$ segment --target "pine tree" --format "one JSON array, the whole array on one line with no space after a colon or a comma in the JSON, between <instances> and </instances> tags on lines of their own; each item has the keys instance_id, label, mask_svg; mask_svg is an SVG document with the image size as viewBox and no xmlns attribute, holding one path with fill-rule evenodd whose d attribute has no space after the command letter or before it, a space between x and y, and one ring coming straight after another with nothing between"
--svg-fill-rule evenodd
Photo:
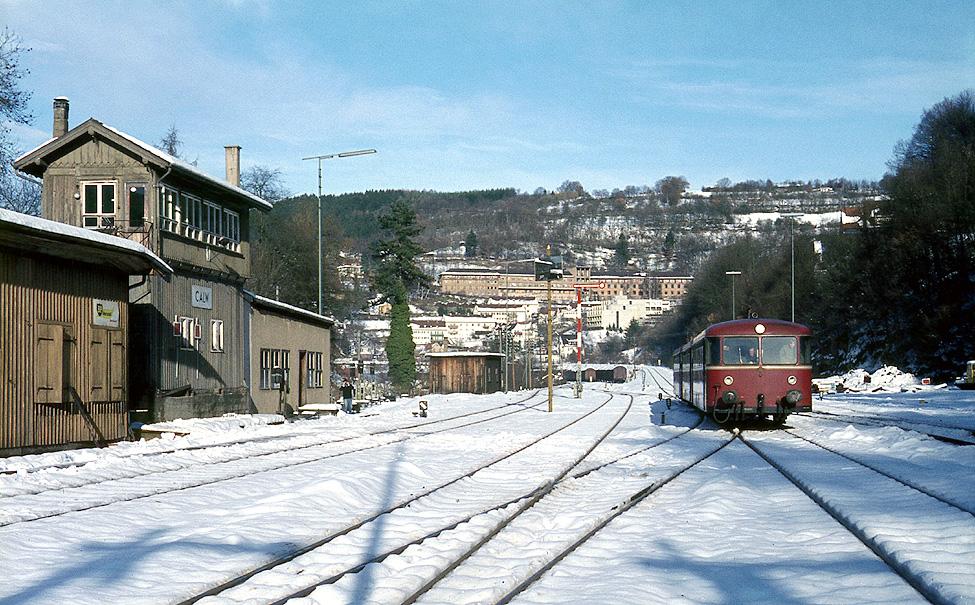
<instances>
[{"instance_id":1,"label":"pine tree","mask_svg":"<svg viewBox=\"0 0 975 605\"><path fill-rule=\"evenodd\" d=\"M465 257L469 257L468 258L476 256L478 244L477 237L476 233L475 233L472 228L469 232L465 241Z\"/></svg>"},{"instance_id":2,"label":"pine tree","mask_svg":"<svg viewBox=\"0 0 975 605\"><path fill-rule=\"evenodd\" d=\"M416 377L415 345L410 324L410 311L405 292L394 297L398 300L392 306L390 321L390 333L386 345L386 352L389 365L389 378L398 392L409 392Z\"/></svg>"},{"instance_id":3,"label":"pine tree","mask_svg":"<svg viewBox=\"0 0 975 605\"><path fill-rule=\"evenodd\" d=\"M429 285L430 279L416 264L415 259L423 250L414 239L422 232L422 228L418 225L415 210L407 199L399 198L391 204L388 213L378 217L378 222L382 230L391 236L387 239L380 239L372 247L373 257L377 264L372 276L375 289L380 293L381 301L400 302L397 298L401 292L406 301L410 290Z\"/></svg>"},{"instance_id":4,"label":"pine tree","mask_svg":"<svg viewBox=\"0 0 975 605\"><path fill-rule=\"evenodd\" d=\"M416 376L415 345L410 324L409 290L428 285L430 280L416 265L414 258L423 251L414 239L423 230L417 224L415 211L407 199L401 197L391 205L388 213L377 218L380 226L390 237L377 241L373 247L373 257L378 264L372 274L373 283L382 300L391 302L390 334L387 340L386 347L390 378L394 386L401 392L411 390Z\"/></svg>"},{"instance_id":5,"label":"pine tree","mask_svg":"<svg viewBox=\"0 0 975 605\"><path fill-rule=\"evenodd\" d=\"M627 236L621 232L616 245L614 255L614 264L621 267L625 267L630 259L630 254Z\"/></svg>"}]
</instances>

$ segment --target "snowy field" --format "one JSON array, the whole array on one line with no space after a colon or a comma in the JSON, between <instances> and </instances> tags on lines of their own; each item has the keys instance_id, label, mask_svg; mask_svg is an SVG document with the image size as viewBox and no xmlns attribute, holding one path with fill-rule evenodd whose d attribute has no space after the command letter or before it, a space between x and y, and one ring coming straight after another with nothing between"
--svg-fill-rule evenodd
<instances>
[{"instance_id":1,"label":"snowy field","mask_svg":"<svg viewBox=\"0 0 975 605\"><path fill-rule=\"evenodd\" d=\"M791 416L785 429L729 432L700 419L693 410L657 397L670 392L670 370L641 367L626 385L588 385L580 400L566 387L556 389L553 413L547 413L546 391L484 395L428 395L429 417L418 417L416 397L367 408L362 414L283 423L275 415L170 423L163 438L96 449L0 459L0 603L405 603L975 603L975 447L956 444L975 439L975 391L894 389L828 394L814 401L815 413Z\"/></svg>"}]
</instances>

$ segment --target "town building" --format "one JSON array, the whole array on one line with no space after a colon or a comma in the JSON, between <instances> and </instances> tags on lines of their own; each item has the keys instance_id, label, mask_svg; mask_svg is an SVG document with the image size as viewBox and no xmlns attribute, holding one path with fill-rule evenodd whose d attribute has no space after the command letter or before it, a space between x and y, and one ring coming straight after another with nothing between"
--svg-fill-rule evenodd
<instances>
[{"instance_id":1,"label":"town building","mask_svg":"<svg viewBox=\"0 0 975 605\"><path fill-rule=\"evenodd\" d=\"M42 215L48 219L133 240L144 245L173 268L171 277L155 274L130 284L129 391L130 408L147 422L251 411L249 372L245 358L249 349L244 330L249 315L243 289L250 270L249 211L269 211L270 203L240 188L240 146L226 146L226 180L210 177L191 164L92 118L69 130L67 98L55 98L53 138L14 161L15 168L43 180Z\"/></svg>"},{"instance_id":2,"label":"town building","mask_svg":"<svg viewBox=\"0 0 975 605\"><path fill-rule=\"evenodd\" d=\"M15 455L92 443L102 443L125 438L129 427L128 380L133 371L130 365L129 335L131 320L128 303L131 276L169 278L172 268L143 245L101 233L0 209L0 404L0 455Z\"/></svg>"},{"instance_id":3,"label":"town building","mask_svg":"<svg viewBox=\"0 0 975 605\"><path fill-rule=\"evenodd\" d=\"M605 300L620 296L632 298L655 298L678 301L684 297L688 285L694 279L690 276L662 273L653 274L606 271L595 273L587 265L567 269L563 279L551 282L551 294L553 301L562 302L576 301L577 295L575 285L585 286L583 297L587 299ZM548 286L545 282L536 280L533 272L516 272L477 268L451 268L440 274L439 281L441 293L474 297L483 299L498 298L508 300L517 299L546 300L548 296Z\"/></svg>"}]
</instances>

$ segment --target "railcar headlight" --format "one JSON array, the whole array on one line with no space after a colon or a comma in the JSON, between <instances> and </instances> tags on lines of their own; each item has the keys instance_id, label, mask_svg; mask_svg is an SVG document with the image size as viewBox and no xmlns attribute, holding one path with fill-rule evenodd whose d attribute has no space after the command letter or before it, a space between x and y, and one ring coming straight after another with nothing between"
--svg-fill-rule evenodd
<instances>
[{"instance_id":1,"label":"railcar headlight","mask_svg":"<svg viewBox=\"0 0 975 605\"><path fill-rule=\"evenodd\" d=\"M790 375L787 380L789 385L795 385L797 382L797 377L793 375Z\"/></svg>"},{"instance_id":2,"label":"railcar headlight","mask_svg":"<svg viewBox=\"0 0 975 605\"><path fill-rule=\"evenodd\" d=\"M736 392L732 390L726 390L722 395L722 401L729 404L735 404L738 400L738 396Z\"/></svg>"},{"instance_id":3,"label":"railcar headlight","mask_svg":"<svg viewBox=\"0 0 975 605\"><path fill-rule=\"evenodd\" d=\"M800 401L802 395L801 391L794 389L788 391L785 397L787 404L794 406Z\"/></svg>"},{"instance_id":4,"label":"railcar headlight","mask_svg":"<svg viewBox=\"0 0 975 605\"><path fill-rule=\"evenodd\" d=\"M734 380L732 376L728 376L724 377L723 381L726 386L731 386L734 382Z\"/></svg>"}]
</instances>

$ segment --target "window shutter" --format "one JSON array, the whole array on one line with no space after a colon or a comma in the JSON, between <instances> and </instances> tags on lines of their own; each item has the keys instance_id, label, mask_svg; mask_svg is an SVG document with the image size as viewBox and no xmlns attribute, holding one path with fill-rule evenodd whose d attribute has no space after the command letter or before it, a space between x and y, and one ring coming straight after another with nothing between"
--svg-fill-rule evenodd
<instances>
[{"instance_id":1,"label":"window shutter","mask_svg":"<svg viewBox=\"0 0 975 605\"><path fill-rule=\"evenodd\" d=\"M62 384L63 327L59 325L39 323L35 325L34 379L35 387L35 403L59 403L63 401Z\"/></svg>"}]
</instances>

